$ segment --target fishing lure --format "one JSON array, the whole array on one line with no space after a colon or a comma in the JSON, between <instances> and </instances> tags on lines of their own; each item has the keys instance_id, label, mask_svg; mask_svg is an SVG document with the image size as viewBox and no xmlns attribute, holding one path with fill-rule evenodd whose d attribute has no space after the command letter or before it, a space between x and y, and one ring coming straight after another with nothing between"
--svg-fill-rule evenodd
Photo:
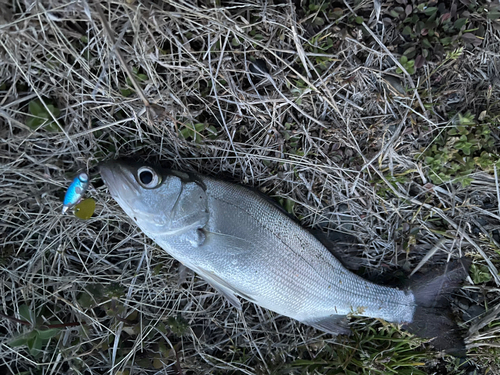
<instances>
[{"instance_id":1,"label":"fishing lure","mask_svg":"<svg viewBox=\"0 0 500 375\"><path fill-rule=\"evenodd\" d=\"M62 211L63 214L70 208L78 204L87 190L89 186L89 176L85 173L79 173L74 179L70 185L65 195Z\"/></svg>"}]
</instances>

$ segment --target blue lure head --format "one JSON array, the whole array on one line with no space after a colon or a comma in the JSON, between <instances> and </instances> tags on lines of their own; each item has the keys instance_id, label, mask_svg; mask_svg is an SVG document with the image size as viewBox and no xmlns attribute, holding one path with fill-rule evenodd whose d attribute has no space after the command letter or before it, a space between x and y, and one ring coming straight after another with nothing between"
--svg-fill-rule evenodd
<instances>
[{"instance_id":1,"label":"blue lure head","mask_svg":"<svg viewBox=\"0 0 500 375\"><path fill-rule=\"evenodd\" d=\"M62 211L63 214L70 208L77 204L82 198L89 186L89 176L85 173L79 173L74 179L70 185L65 195Z\"/></svg>"}]
</instances>

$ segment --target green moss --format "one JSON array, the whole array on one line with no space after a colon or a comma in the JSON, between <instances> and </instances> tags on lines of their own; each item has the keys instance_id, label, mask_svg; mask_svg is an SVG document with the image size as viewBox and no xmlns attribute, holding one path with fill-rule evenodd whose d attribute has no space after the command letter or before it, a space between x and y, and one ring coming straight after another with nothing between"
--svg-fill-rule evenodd
<instances>
[{"instance_id":1,"label":"green moss","mask_svg":"<svg viewBox=\"0 0 500 375\"><path fill-rule=\"evenodd\" d=\"M460 182L464 186L468 186L472 181L470 174L478 169L489 173L493 172L495 166L500 168L500 158L494 147L494 139L491 135L490 124L486 123L479 124L472 113L468 112L464 115L458 113L456 125L442 132L435 140L432 145L424 150L418 155L417 159L423 159L428 168L428 173L429 177L434 184L439 184L450 181Z\"/></svg>"}]
</instances>

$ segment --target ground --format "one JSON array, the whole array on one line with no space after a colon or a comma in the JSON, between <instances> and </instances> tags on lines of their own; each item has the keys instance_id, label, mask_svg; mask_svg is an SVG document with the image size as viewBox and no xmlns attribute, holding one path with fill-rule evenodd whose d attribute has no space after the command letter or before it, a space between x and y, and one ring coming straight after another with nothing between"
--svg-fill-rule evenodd
<instances>
[{"instance_id":1,"label":"ground","mask_svg":"<svg viewBox=\"0 0 500 375\"><path fill-rule=\"evenodd\" d=\"M0 370L7 374L302 374L355 374L500 373L498 322L500 289L499 176L500 15L498 2L468 0L436 2L397 0L393 2L365 1L146 1L124 0L116 2L0 0L0 346ZM455 317L465 336L469 355L464 360L447 356L395 326L370 319L352 319L353 335L334 337L246 302L239 313L196 274L179 275L180 265L139 231L110 197L95 168L98 163L122 155L162 162L167 167L206 174L257 188L277 201L305 227L330 237L348 267L368 278L394 282L414 271L425 272L458 257L472 259L470 275L452 301ZM91 186L87 194L96 204L92 217L86 218L85 208L62 215L62 198L72 179L83 170L91 175Z\"/></svg>"}]
</instances>

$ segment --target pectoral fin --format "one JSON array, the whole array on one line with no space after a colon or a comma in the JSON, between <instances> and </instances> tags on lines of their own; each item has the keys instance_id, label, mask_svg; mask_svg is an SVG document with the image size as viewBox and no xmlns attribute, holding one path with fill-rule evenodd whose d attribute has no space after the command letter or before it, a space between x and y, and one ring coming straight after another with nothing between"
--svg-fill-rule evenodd
<instances>
[{"instance_id":1,"label":"pectoral fin","mask_svg":"<svg viewBox=\"0 0 500 375\"><path fill-rule=\"evenodd\" d=\"M179 287L185 282L186 282L189 269L189 268L184 265L181 263L179 263L178 272L178 279L177 286Z\"/></svg>"},{"instance_id":2,"label":"pectoral fin","mask_svg":"<svg viewBox=\"0 0 500 375\"><path fill-rule=\"evenodd\" d=\"M230 285L212 272L205 270L201 268L196 268L195 271L206 281L215 289L223 295L233 306L239 310L241 310L241 303L236 295L238 295L250 301L254 301L252 298L239 291L235 288Z\"/></svg>"},{"instance_id":3,"label":"pectoral fin","mask_svg":"<svg viewBox=\"0 0 500 375\"><path fill-rule=\"evenodd\" d=\"M253 245L251 241L245 239L234 235L222 233L212 232L205 231L205 240L204 245L221 253L227 256L227 255L240 256L244 254L252 251Z\"/></svg>"}]
</instances>

